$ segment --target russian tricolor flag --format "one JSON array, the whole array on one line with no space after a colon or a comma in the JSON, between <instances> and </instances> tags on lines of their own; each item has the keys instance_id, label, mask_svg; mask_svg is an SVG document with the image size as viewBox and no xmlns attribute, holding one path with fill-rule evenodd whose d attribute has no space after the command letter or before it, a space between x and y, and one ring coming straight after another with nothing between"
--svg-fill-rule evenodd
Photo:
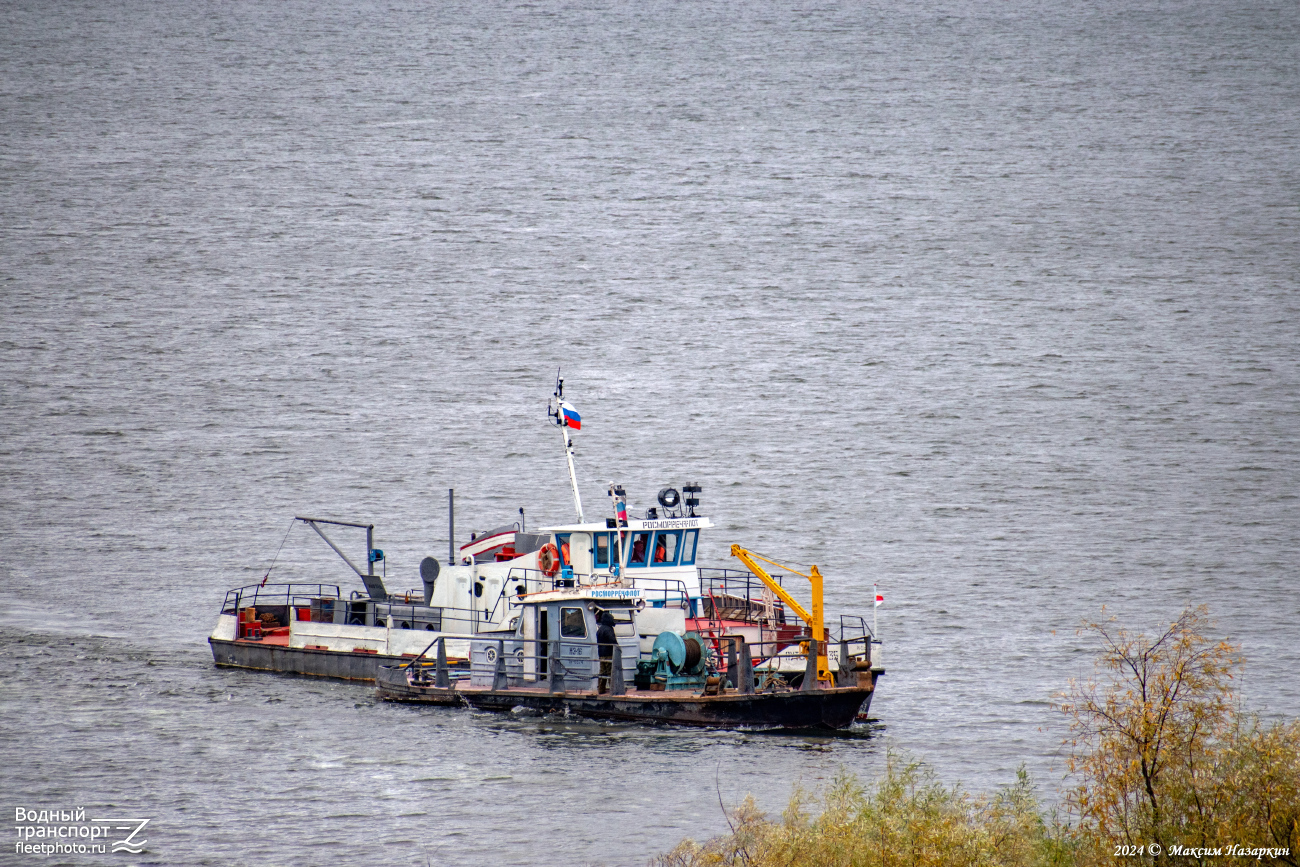
<instances>
[{"instance_id":1,"label":"russian tricolor flag","mask_svg":"<svg viewBox=\"0 0 1300 867\"><path fill-rule=\"evenodd\" d=\"M561 406L565 426L577 430L581 430L581 419L579 413L568 403L564 401Z\"/></svg>"}]
</instances>

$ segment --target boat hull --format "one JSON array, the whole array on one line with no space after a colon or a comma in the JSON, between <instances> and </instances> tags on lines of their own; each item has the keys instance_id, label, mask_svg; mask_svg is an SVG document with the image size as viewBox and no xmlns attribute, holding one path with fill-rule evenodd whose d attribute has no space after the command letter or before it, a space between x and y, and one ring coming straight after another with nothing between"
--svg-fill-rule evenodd
<instances>
[{"instance_id":1,"label":"boat hull","mask_svg":"<svg viewBox=\"0 0 1300 867\"><path fill-rule=\"evenodd\" d=\"M716 697L684 692L636 691L620 696L573 692L553 694L540 689L489 690L463 686L444 689L407 683L403 669L383 668L377 681L379 697L388 701L443 705L468 705L480 710L509 711L520 706L544 713L567 713L592 718L722 728L796 729L844 729L868 710L874 686L865 686L750 694L727 693Z\"/></svg>"},{"instance_id":2,"label":"boat hull","mask_svg":"<svg viewBox=\"0 0 1300 867\"><path fill-rule=\"evenodd\" d=\"M591 718L627 721L644 721L696 726L727 728L841 729L848 727L869 704L871 692L850 688L842 690L825 690L749 695L665 697L664 693L635 694L616 697L536 694L524 696L518 691L464 693L461 698L471 706L482 710L507 711L520 705L544 712L572 713Z\"/></svg>"},{"instance_id":3,"label":"boat hull","mask_svg":"<svg viewBox=\"0 0 1300 867\"><path fill-rule=\"evenodd\" d=\"M368 682L374 682L381 666L394 666L409 661L409 657L300 648L247 641L231 641L209 637L214 660L217 666ZM452 668L467 668L467 663L452 664Z\"/></svg>"}]
</instances>

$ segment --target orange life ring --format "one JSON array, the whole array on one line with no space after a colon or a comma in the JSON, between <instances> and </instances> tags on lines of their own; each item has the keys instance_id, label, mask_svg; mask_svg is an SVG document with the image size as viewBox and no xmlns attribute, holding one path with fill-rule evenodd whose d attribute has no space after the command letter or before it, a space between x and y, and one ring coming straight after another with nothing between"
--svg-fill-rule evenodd
<instances>
[{"instance_id":1,"label":"orange life ring","mask_svg":"<svg viewBox=\"0 0 1300 867\"><path fill-rule=\"evenodd\" d=\"M558 572L560 564L558 552L553 543L547 543L538 551L538 565L540 570L549 577L554 575Z\"/></svg>"}]
</instances>

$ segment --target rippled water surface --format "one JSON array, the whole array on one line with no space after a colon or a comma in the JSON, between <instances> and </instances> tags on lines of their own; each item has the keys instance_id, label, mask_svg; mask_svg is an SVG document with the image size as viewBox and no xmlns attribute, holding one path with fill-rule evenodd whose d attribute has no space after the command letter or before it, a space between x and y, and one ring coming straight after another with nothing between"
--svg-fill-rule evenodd
<instances>
[{"instance_id":1,"label":"rippled water surface","mask_svg":"<svg viewBox=\"0 0 1300 867\"><path fill-rule=\"evenodd\" d=\"M725 831L721 808L752 792L766 811L844 769L871 778L891 747L911 751L975 790L1006 784L1024 762L1050 802L1064 773L1053 693L1090 666L1091 643L1074 629L1103 608L1145 628L1203 601L1251 660L1241 688L1246 703L1270 716L1299 714L1300 410L1300 11L1277 2L725 4L101 3L8 4L0 31L0 591L0 807L80 807L152 817L143 862L165 864L639 864L681 839ZM697 480L716 529L702 556L722 566L732 541L825 571L831 611L866 611L878 582L888 667L867 723L842 738L721 733L386 706L365 686L214 669L205 639L225 590L263 576L295 513L375 522L392 587L417 586L420 558L446 554L446 488L456 487L460 529L566 520L573 514L560 444L543 411L557 367L584 419L577 460L589 513L604 514L603 485L617 479L642 509L662 486ZM300 527L287 535L276 576L349 583L342 564Z\"/></svg>"}]
</instances>

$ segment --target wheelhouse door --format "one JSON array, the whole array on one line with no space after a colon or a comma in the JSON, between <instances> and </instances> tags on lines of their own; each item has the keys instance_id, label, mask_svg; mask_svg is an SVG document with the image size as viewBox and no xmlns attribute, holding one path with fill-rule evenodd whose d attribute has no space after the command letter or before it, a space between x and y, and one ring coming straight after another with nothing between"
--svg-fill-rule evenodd
<instances>
[{"instance_id":1,"label":"wheelhouse door","mask_svg":"<svg viewBox=\"0 0 1300 867\"><path fill-rule=\"evenodd\" d=\"M551 631L549 627L550 613L546 607L538 606L535 609L537 640L533 652L536 657L538 679L546 678L548 674L549 643Z\"/></svg>"}]
</instances>

